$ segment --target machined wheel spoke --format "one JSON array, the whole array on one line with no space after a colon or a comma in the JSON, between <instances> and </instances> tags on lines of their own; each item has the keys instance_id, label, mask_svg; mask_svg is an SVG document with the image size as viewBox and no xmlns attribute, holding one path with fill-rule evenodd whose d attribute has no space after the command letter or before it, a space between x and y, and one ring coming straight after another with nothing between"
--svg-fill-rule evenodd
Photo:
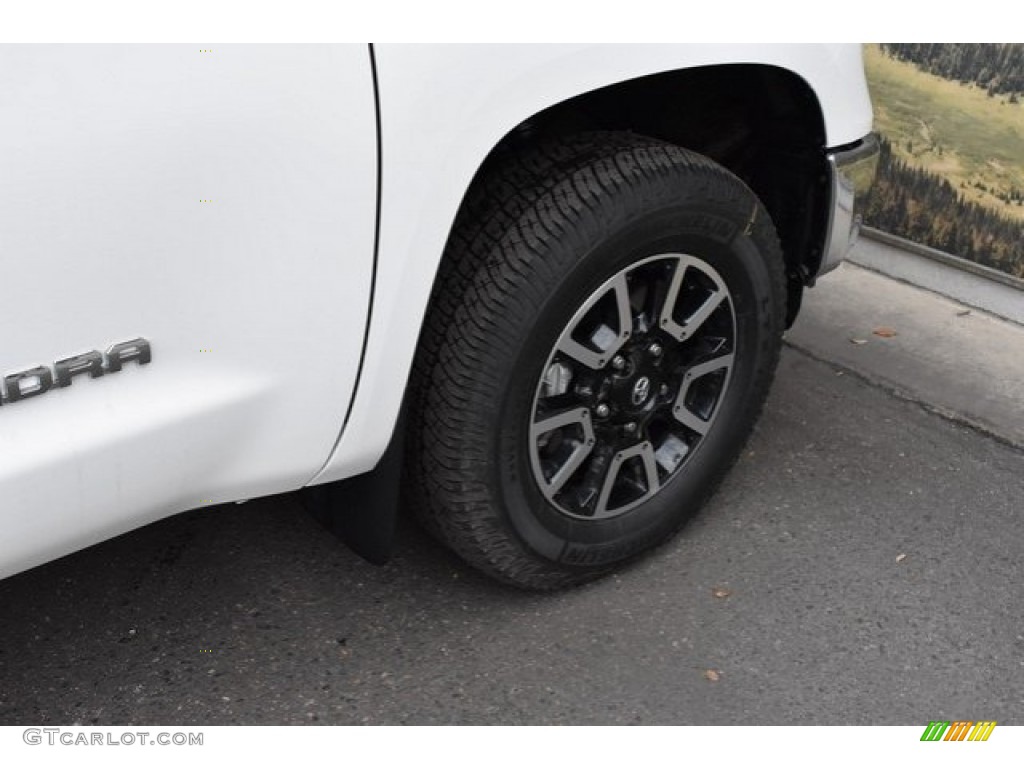
<instances>
[{"instance_id":1,"label":"machined wheel spoke","mask_svg":"<svg viewBox=\"0 0 1024 768\"><path fill-rule=\"evenodd\" d=\"M634 507L654 495L661 488L654 449L650 443L645 441L620 452L611 458L593 516L596 519L620 514ZM615 485L627 462L638 455L642 459L644 470L646 489L642 495L621 506L609 509L608 504Z\"/></svg>"},{"instance_id":2,"label":"machined wheel spoke","mask_svg":"<svg viewBox=\"0 0 1024 768\"><path fill-rule=\"evenodd\" d=\"M726 296L725 292L721 290L717 290L709 295L702 305L688 317L687 317L683 327L684 334L683 339L691 337L721 304L725 300Z\"/></svg>"},{"instance_id":3,"label":"machined wheel spoke","mask_svg":"<svg viewBox=\"0 0 1024 768\"><path fill-rule=\"evenodd\" d=\"M641 456L644 467L647 485L647 496L654 495L660 488L660 482L655 451L653 447L650 443L645 441L640 447L639 455Z\"/></svg>"},{"instance_id":4,"label":"machined wheel spoke","mask_svg":"<svg viewBox=\"0 0 1024 768\"><path fill-rule=\"evenodd\" d=\"M619 325L619 347L631 333L633 329L632 314L630 302L629 288L625 273L621 273L612 281L612 288L615 294Z\"/></svg>"},{"instance_id":5,"label":"machined wheel spoke","mask_svg":"<svg viewBox=\"0 0 1024 768\"><path fill-rule=\"evenodd\" d=\"M576 314L556 345L557 349L583 365L595 370L601 369L622 346L632 333L633 327L628 285L625 274L620 274L608 282ZM614 292L617 330L601 323L588 341L597 349L586 346L575 339L574 334L580 324L590 313L598 302L610 293Z\"/></svg>"},{"instance_id":6,"label":"machined wheel spoke","mask_svg":"<svg viewBox=\"0 0 1024 768\"><path fill-rule=\"evenodd\" d=\"M690 410L685 404L677 403L673 408L673 416L682 424L702 436L706 433L710 425L710 420L706 421Z\"/></svg>"},{"instance_id":7,"label":"machined wheel spoke","mask_svg":"<svg viewBox=\"0 0 1024 768\"><path fill-rule=\"evenodd\" d=\"M725 390L734 360L734 355L730 353L713 358L691 367L685 374L673 407L673 415L680 423L701 435L705 434L716 414L721 397L721 393ZM724 370L725 376L718 399L708 419L703 419L688 407L687 402L690 390L694 383L706 375Z\"/></svg>"},{"instance_id":8,"label":"machined wheel spoke","mask_svg":"<svg viewBox=\"0 0 1024 768\"><path fill-rule=\"evenodd\" d=\"M559 351L567 355L576 361L592 369L596 370L602 368L606 363L610 355L608 352L597 352L586 347L576 341L567 335L566 337L560 340L557 347Z\"/></svg>"},{"instance_id":9,"label":"machined wheel spoke","mask_svg":"<svg viewBox=\"0 0 1024 768\"><path fill-rule=\"evenodd\" d=\"M590 416L589 410L581 408L573 408L541 420L531 425L531 443L533 447L533 454L536 458L537 441L545 434L571 426L576 425L580 427L582 438L567 458L546 483L544 491L549 498L559 492L566 482L577 470L593 449L595 438Z\"/></svg>"},{"instance_id":10,"label":"machined wheel spoke","mask_svg":"<svg viewBox=\"0 0 1024 768\"><path fill-rule=\"evenodd\" d=\"M728 372L733 364L734 356L731 352L727 354L721 355L698 364L688 369L684 377L684 383L694 381L708 374L724 369Z\"/></svg>"},{"instance_id":11,"label":"machined wheel spoke","mask_svg":"<svg viewBox=\"0 0 1024 768\"><path fill-rule=\"evenodd\" d=\"M678 300L680 291L687 267L685 257L681 257L672 264L672 274L669 282L669 286L661 308L660 323L664 330L673 336L678 338L684 327L677 324L674 319L674 310Z\"/></svg>"},{"instance_id":12,"label":"machined wheel spoke","mask_svg":"<svg viewBox=\"0 0 1024 768\"><path fill-rule=\"evenodd\" d=\"M691 337L715 311L728 296L727 290L717 277L712 277L716 287L699 307L688 315L680 325L675 319L675 311L686 275L691 266L705 276L711 277L706 271L697 266L697 260L690 256L681 255L675 264L660 314L660 326L679 341L683 341Z\"/></svg>"}]
</instances>

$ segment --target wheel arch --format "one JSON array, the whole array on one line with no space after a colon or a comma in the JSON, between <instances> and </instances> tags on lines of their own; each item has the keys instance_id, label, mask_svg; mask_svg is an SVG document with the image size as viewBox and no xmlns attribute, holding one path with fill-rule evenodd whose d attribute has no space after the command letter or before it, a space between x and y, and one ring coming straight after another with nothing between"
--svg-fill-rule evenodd
<instances>
[{"instance_id":1,"label":"wheel arch","mask_svg":"<svg viewBox=\"0 0 1024 768\"><path fill-rule=\"evenodd\" d=\"M496 156L551 137L584 131L628 131L668 142L709 157L741 178L762 200L773 220L786 256L789 299L788 323L795 319L803 286L811 283L821 261L827 235L830 205L824 116L818 98L806 80L790 70L767 64L722 64L679 69L618 82L574 96L535 113L507 132L482 161L463 199L463 204L488 171Z\"/></svg>"},{"instance_id":2,"label":"wheel arch","mask_svg":"<svg viewBox=\"0 0 1024 768\"><path fill-rule=\"evenodd\" d=\"M858 47L810 46L646 46L629 49L631 55L611 62L603 46L512 48L503 57L482 59L485 49L466 47L442 51L376 46L382 134L381 222L376 291L364 365L352 410L333 453L310 484L328 482L370 471L383 455L395 424L425 311L444 247L460 208L498 152L551 131L598 129L634 130L709 154L749 183L776 218L787 193L769 183L782 167L784 178L807 191L826 144L853 140L871 120ZM741 131L757 136L753 158L714 141L708 125L722 126L729 116L739 120ZM797 253L814 237L780 225L787 252ZM811 170L803 174L787 173L793 152L804 158ZM716 116L710 124L684 108L696 102L703 106L699 117ZM802 212L791 214L794 223L808 219ZM707 64L724 59L745 63ZM837 99L836 90L853 91Z\"/></svg>"}]
</instances>

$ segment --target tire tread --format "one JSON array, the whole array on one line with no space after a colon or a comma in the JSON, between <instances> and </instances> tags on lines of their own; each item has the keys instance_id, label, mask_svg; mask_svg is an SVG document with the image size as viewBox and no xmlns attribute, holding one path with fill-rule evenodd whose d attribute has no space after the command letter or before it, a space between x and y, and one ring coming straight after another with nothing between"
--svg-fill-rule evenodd
<instances>
[{"instance_id":1,"label":"tire tread","mask_svg":"<svg viewBox=\"0 0 1024 768\"><path fill-rule=\"evenodd\" d=\"M500 392L502 363L515 343L506 318L527 318L544 302L545 290L559 278L559 265L549 263L550 246L566 236L582 215L595 219L615 214L620 190L639 181L647 185L665 183L684 172L707 196L733 200L741 195L753 211L754 236L769 249L773 327L763 336L762 363L770 369L751 404L750 425L761 410L778 357L785 304L784 262L775 232L765 210L742 182L705 157L651 138L617 132L585 134L544 142L526 151L505 151L488 162L460 209L437 275L410 378L411 415L407 459L409 504L429 532L474 566L509 584L539 590L555 589L590 580L610 568L585 569L548 561L529 551L495 512L486 470L493 462L484 415L494 407L487 393ZM729 470L726 464L702 495L706 499Z\"/></svg>"}]
</instances>

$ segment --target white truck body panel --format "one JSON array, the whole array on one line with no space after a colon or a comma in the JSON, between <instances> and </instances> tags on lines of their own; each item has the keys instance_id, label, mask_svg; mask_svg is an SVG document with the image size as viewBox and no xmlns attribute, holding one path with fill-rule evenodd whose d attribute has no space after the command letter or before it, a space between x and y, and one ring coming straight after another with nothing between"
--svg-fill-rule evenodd
<instances>
[{"instance_id":1,"label":"white truck body panel","mask_svg":"<svg viewBox=\"0 0 1024 768\"><path fill-rule=\"evenodd\" d=\"M373 60L367 46L213 46L0 46L0 264L5 269L0 377L136 337L151 340L154 361L97 379L79 375L70 386L0 408L0 577L185 509L340 479L372 469L387 445L399 409L430 289L452 222L473 176L493 147L515 126L541 110L596 88L659 72L722 63L759 63L785 68L801 76L818 95L830 147L855 141L871 130L871 115L858 46L807 45L549 46L375 46L379 123L375 112ZM374 238L379 214L379 238L374 276ZM378 193L378 128L382 150Z\"/></svg>"},{"instance_id":2,"label":"white truck body panel","mask_svg":"<svg viewBox=\"0 0 1024 768\"><path fill-rule=\"evenodd\" d=\"M181 510L298 487L309 481L334 445L350 399L365 331L376 212L376 122L369 52L365 46L217 46L209 54L195 46L4 46L0 48L0 258L5 275L0 294L7 319L0 348L0 376L142 335L153 343L153 362L99 378L75 377L73 385L0 408L0 575L8 574Z\"/></svg>"}]
</instances>

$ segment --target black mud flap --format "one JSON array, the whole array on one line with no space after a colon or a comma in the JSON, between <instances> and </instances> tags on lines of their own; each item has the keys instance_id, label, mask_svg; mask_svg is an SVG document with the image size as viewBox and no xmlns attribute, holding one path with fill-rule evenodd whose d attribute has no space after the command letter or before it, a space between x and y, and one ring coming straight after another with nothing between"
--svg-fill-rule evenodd
<instances>
[{"instance_id":1,"label":"black mud flap","mask_svg":"<svg viewBox=\"0 0 1024 768\"><path fill-rule=\"evenodd\" d=\"M309 512L329 530L342 539L350 549L371 563L381 565L389 561L392 551L399 509L405 434L405 408L403 407L386 451L374 469L367 473L338 481L304 488L301 493L303 502Z\"/></svg>"}]
</instances>

